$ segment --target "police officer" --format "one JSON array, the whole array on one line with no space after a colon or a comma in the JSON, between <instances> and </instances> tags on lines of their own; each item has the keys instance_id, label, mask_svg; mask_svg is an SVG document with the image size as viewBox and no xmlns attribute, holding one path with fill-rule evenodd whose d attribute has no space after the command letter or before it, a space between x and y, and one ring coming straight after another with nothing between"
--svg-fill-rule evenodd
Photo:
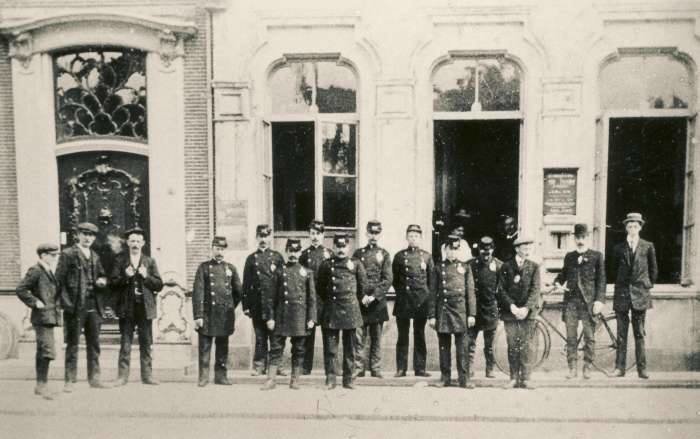
<instances>
[{"instance_id":1,"label":"police officer","mask_svg":"<svg viewBox=\"0 0 700 439\"><path fill-rule=\"evenodd\" d=\"M425 326L428 316L432 293L431 287L434 274L434 263L431 254L419 248L422 232L420 225L412 224L407 227L406 236L408 247L398 252L392 262L393 284L396 296L393 314L396 318L398 333L396 348L396 361L397 369L395 377L405 377L408 363L409 328L412 320L414 341L413 366L416 376L431 376L426 371L426 358L427 352L425 338Z\"/></svg>"},{"instance_id":2,"label":"police officer","mask_svg":"<svg viewBox=\"0 0 700 439\"><path fill-rule=\"evenodd\" d=\"M498 323L498 305L496 297L496 286L498 278L498 273L503 263L493 256L495 246L492 238L488 236L483 236L478 243L479 254L477 258L470 260L468 264L471 268L474 279L476 299L477 303L476 324L468 330L468 348L470 377L474 375L473 364L476 348L476 341L479 331L483 332L485 364L485 377L494 378L493 368L495 363L493 347L493 343Z\"/></svg>"},{"instance_id":3,"label":"police officer","mask_svg":"<svg viewBox=\"0 0 700 439\"><path fill-rule=\"evenodd\" d=\"M203 387L209 383L210 363L212 342L216 344L215 357L215 384L226 385L232 385L231 381L227 378L228 344L229 336L233 334L235 329L235 309L242 297L242 290L240 278L235 267L224 260L224 252L227 247L227 239L222 236L215 236L212 241L212 258L200 264L195 275L192 300L195 329L198 333L199 349L199 375L198 386Z\"/></svg>"},{"instance_id":4,"label":"police officer","mask_svg":"<svg viewBox=\"0 0 700 439\"><path fill-rule=\"evenodd\" d=\"M318 268L324 260L331 259L332 251L323 245L325 234L325 226L323 222L315 219L309 225L309 232L310 244L302 253L299 259L300 264L313 273L315 285L318 285ZM308 331L308 335L305 340L303 368L303 374L307 375L311 373L313 367L316 327L316 325ZM322 315L323 302L317 293L316 304L318 316ZM324 331L323 326L320 331Z\"/></svg>"},{"instance_id":5,"label":"police officer","mask_svg":"<svg viewBox=\"0 0 700 439\"><path fill-rule=\"evenodd\" d=\"M434 274L435 282L435 300L429 311L429 325L438 332L440 359L441 378L436 386L445 387L451 385L451 343L453 335L455 344L459 387L472 389L474 385L469 380L467 353L467 329L475 325L476 301L472 272L468 264L457 259L460 251L460 236L451 234L448 238L446 259L440 262L435 268Z\"/></svg>"},{"instance_id":6,"label":"police officer","mask_svg":"<svg viewBox=\"0 0 700 439\"><path fill-rule=\"evenodd\" d=\"M361 300L361 309L363 320L363 326L357 329L355 344L356 376L364 376L367 359L367 353L369 350L369 366L372 377L383 378L381 371L381 344L383 323L389 320L386 301L386 294L391 286L392 280L391 258L389 253L384 249L378 246L378 241L383 228L379 221L373 220L368 222L366 230L368 242L366 246L355 251L353 257L360 260L364 266L367 274L367 290Z\"/></svg>"},{"instance_id":7,"label":"police officer","mask_svg":"<svg viewBox=\"0 0 700 439\"><path fill-rule=\"evenodd\" d=\"M253 360L253 376L266 374L268 359L269 344L271 333L268 329L262 315L262 301L265 294L274 294L276 271L284 265L284 259L280 253L270 248L271 240L271 228L266 224L256 226L256 238L258 242L258 249L248 256L245 262L243 277L243 295L242 304L244 313L252 319L255 336L255 348ZM278 374L282 374L278 368Z\"/></svg>"},{"instance_id":8,"label":"police officer","mask_svg":"<svg viewBox=\"0 0 700 439\"><path fill-rule=\"evenodd\" d=\"M287 337L291 338L292 364L292 370L289 387L293 389L299 389L298 382L302 367L304 350L307 331L314 327L317 319L316 310L316 293L313 273L302 266L298 261L302 251L300 240L291 238L286 243L287 262L277 273L275 294L266 297L264 302L263 317L269 330L273 332L270 350L270 365L268 369L268 379L261 390L269 390L275 388L275 375L282 358L285 342Z\"/></svg>"},{"instance_id":9,"label":"police officer","mask_svg":"<svg viewBox=\"0 0 700 439\"><path fill-rule=\"evenodd\" d=\"M318 293L325 303L320 321L324 329L324 363L326 375L326 389L333 389L336 385L336 369L339 340L342 330L343 354L343 388L354 389L353 379L355 330L363 325L358 297L364 297L367 286L366 272L362 263L357 259L349 257L349 240L346 234L335 234L334 243L335 256L321 263L318 274Z\"/></svg>"}]
</instances>

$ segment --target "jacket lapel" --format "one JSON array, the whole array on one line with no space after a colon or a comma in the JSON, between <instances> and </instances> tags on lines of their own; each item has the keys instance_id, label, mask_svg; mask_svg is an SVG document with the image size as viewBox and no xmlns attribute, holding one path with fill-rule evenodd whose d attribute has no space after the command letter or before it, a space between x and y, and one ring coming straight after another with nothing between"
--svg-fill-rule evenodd
<instances>
[{"instance_id":1,"label":"jacket lapel","mask_svg":"<svg viewBox=\"0 0 700 439\"><path fill-rule=\"evenodd\" d=\"M46 269L42 264L38 264L39 266L52 283L56 284L56 280L55 276L51 273L51 271Z\"/></svg>"}]
</instances>

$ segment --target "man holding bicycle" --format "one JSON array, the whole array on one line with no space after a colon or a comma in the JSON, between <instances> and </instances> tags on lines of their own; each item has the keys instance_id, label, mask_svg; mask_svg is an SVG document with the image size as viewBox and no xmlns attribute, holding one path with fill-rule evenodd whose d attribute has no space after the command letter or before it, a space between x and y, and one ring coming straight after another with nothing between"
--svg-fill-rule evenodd
<instances>
[{"instance_id":1,"label":"man holding bicycle","mask_svg":"<svg viewBox=\"0 0 700 439\"><path fill-rule=\"evenodd\" d=\"M588 249L588 228L586 224L575 224L574 231L576 249L566 254L563 267L554 282L556 291L564 292L562 319L565 323L566 330L567 359L569 370L566 378L571 379L577 377L577 365L578 321L583 321L584 354L583 378L589 380L595 351L595 318L602 311L605 298L606 282L603 253Z\"/></svg>"}]
</instances>

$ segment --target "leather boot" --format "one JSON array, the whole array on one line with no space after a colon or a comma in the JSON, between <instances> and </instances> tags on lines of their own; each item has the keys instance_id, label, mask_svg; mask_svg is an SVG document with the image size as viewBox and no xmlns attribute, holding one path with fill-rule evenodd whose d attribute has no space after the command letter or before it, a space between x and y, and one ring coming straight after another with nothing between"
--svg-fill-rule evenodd
<instances>
[{"instance_id":1,"label":"leather boot","mask_svg":"<svg viewBox=\"0 0 700 439\"><path fill-rule=\"evenodd\" d=\"M289 386L291 389L298 390L301 388L298 384L299 375L300 369L298 368L293 367L291 372L291 376Z\"/></svg>"},{"instance_id":2,"label":"leather boot","mask_svg":"<svg viewBox=\"0 0 700 439\"><path fill-rule=\"evenodd\" d=\"M268 368L267 380L263 386L262 385L261 390L271 390L275 388L276 386L275 378L277 374L278 367L276 366L270 365Z\"/></svg>"}]
</instances>

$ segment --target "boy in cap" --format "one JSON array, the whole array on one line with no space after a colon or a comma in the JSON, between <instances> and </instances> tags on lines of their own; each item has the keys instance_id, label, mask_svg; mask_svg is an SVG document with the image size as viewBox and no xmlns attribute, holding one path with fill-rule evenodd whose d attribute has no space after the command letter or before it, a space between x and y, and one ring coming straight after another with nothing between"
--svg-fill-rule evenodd
<instances>
[{"instance_id":1,"label":"boy in cap","mask_svg":"<svg viewBox=\"0 0 700 439\"><path fill-rule=\"evenodd\" d=\"M229 347L228 341L235 329L235 309L241 300L242 292L241 281L234 265L224 260L224 252L227 247L227 239L222 236L215 236L212 241L212 258L200 264L195 276L192 299L195 330L198 332L199 356L199 372L198 387L205 387L209 381L211 350L213 341L216 345L215 356L215 384L222 385L232 385L227 376L227 367Z\"/></svg>"},{"instance_id":2,"label":"boy in cap","mask_svg":"<svg viewBox=\"0 0 700 439\"><path fill-rule=\"evenodd\" d=\"M66 345L65 362L65 381L64 392L69 393L73 391L77 376L77 367L79 347L79 340L81 332L85 334L87 357L87 371L90 388L108 388L100 379L100 367L99 363L100 347L99 337L102 321L105 316L105 289L107 285L107 278L98 255L91 247L95 240L98 229L93 223L84 222L77 226L78 243L62 252L56 270L56 278L60 289L61 303L64 313L64 337Z\"/></svg>"},{"instance_id":3,"label":"boy in cap","mask_svg":"<svg viewBox=\"0 0 700 439\"><path fill-rule=\"evenodd\" d=\"M635 340L635 351L638 376L643 379L648 379L649 375L646 368L645 341L645 324L646 310L652 308L651 290L657 279L658 271L655 248L652 243L641 238L640 233L645 223L641 213L628 213L623 223L627 232L626 241L616 245L613 254L613 269L616 273L613 306L616 313L618 346L614 376L620 377L624 376L626 371L627 339L631 312L632 327Z\"/></svg>"},{"instance_id":4,"label":"boy in cap","mask_svg":"<svg viewBox=\"0 0 700 439\"><path fill-rule=\"evenodd\" d=\"M540 289L540 274L539 265L529 259L533 240L526 237L520 237L513 242L515 249L515 257L503 263L499 273L497 288L497 296L501 309L500 316L504 323L506 333L508 349L508 360L510 368L510 380L503 388L511 388L520 387L530 389L535 388L530 379L530 373L531 359L530 344L535 332L536 317L539 311Z\"/></svg>"},{"instance_id":5,"label":"boy in cap","mask_svg":"<svg viewBox=\"0 0 700 439\"><path fill-rule=\"evenodd\" d=\"M316 293L313 273L302 266L299 262L302 250L300 239L289 238L286 245L287 263L277 271L276 288L273 295L264 297L263 316L269 330L273 332L270 350L270 365L268 369L268 379L261 390L269 390L275 388L275 378L277 370L282 358L285 342L288 336L291 341L291 355L292 370L289 386L293 389L299 389L298 381L303 365L304 345L308 331L314 327L317 319L316 312Z\"/></svg>"},{"instance_id":6,"label":"boy in cap","mask_svg":"<svg viewBox=\"0 0 700 439\"><path fill-rule=\"evenodd\" d=\"M474 278L475 292L477 304L476 324L468 330L468 349L470 377L474 375L473 364L476 348L476 341L479 331L483 331L485 366L485 376L490 379L495 377L493 370L495 363L493 344L498 323L498 304L496 296L496 287L498 279L498 274L504 262L493 256L495 248L493 238L484 235L478 242L479 256L468 262Z\"/></svg>"},{"instance_id":7,"label":"boy in cap","mask_svg":"<svg viewBox=\"0 0 700 439\"><path fill-rule=\"evenodd\" d=\"M263 297L274 294L276 285L275 281L276 271L284 266L284 259L280 253L270 248L272 238L271 229L266 223L256 226L256 238L258 242L258 249L248 256L245 262L243 277L243 293L242 304L244 314L251 318L255 334L255 347L253 361L254 370L251 375L265 375L267 370L270 338L272 333L268 329L262 314L263 308ZM282 375L282 371L278 368L278 374Z\"/></svg>"},{"instance_id":8,"label":"boy in cap","mask_svg":"<svg viewBox=\"0 0 700 439\"><path fill-rule=\"evenodd\" d=\"M431 375L426 371L426 361L427 351L425 339L425 327L433 294L431 286L433 282L434 270L434 263L431 254L419 247L422 236L422 231L420 225L412 224L407 227L406 236L408 247L395 255L392 266L393 284L396 294L395 304L393 314L396 318L398 333L396 348L396 358L397 370L394 377L405 377L408 363L409 329L413 320L413 332L414 342L413 365L416 376L427 377Z\"/></svg>"},{"instance_id":9,"label":"boy in cap","mask_svg":"<svg viewBox=\"0 0 700 439\"><path fill-rule=\"evenodd\" d=\"M35 394L41 396L45 399L54 399L47 387L49 366L51 362L55 357L54 327L60 325L59 299L55 274L54 275L59 254L59 246L50 243L39 245L36 250L39 260L34 266L30 267L26 274L16 288L16 293L20 300L32 310L30 320L35 332L37 349L35 358L36 378Z\"/></svg>"},{"instance_id":10,"label":"boy in cap","mask_svg":"<svg viewBox=\"0 0 700 439\"><path fill-rule=\"evenodd\" d=\"M353 381L355 332L363 323L358 297L363 297L366 290L366 273L363 265L359 260L349 257L349 237L344 234L336 234L334 238L335 255L331 258L322 262L319 268L317 290L324 303L320 322L324 329L324 363L326 375L326 389L333 389L336 385L336 369L339 341L342 330L343 352L343 388L354 389Z\"/></svg>"},{"instance_id":11,"label":"boy in cap","mask_svg":"<svg viewBox=\"0 0 700 439\"><path fill-rule=\"evenodd\" d=\"M309 232L310 244L302 253L299 259L301 265L313 273L315 285L318 285L318 269L323 261L331 258L332 251L323 245L325 234L325 226L323 222L315 219L309 225ZM313 366L316 326L309 330L305 340L303 370L303 374L307 375L311 373ZM317 293L316 303L317 313L320 317L322 313L323 303ZM324 331L323 326L320 331Z\"/></svg>"},{"instance_id":12,"label":"boy in cap","mask_svg":"<svg viewBox=\"0 0 700 439\"><path fill-rule=\"evenodd\" d=\"M435 267L434 276L435 282L434 286L435 296L433 304L429 310L429 325L437 331L440 354L441 379L436 385L440 387L451 386L451 342L454 335L459 386L463 388L474 388L474 384L469 381L469 375L467 355L467 330L475 325L476 305L473 277L469 265L457 259L460 248L460 237L456 235L450 235L447 242L448 246L445 260Z\"/></svg>"},{"instance_id":13,"label":"boy in cap","mask_svg":"<svg viewBox=\"0 0 700 439\"><path fill-rule=\"evenodd\" d=\"M595 352L595 318L602 310L605 300L606 280L603 253L588 248L588 228L586 224L574 224L574 234L576 249L566 254L562 269L554 281L555 289L564 292L562 318L566 326L567 361L569 369L567 380L577 377L578 333L578 325L580 320L583 326L584 354L583 379L590 379L590 375Z\"/></svg>"},{"instance_id":14,"label":"boy in cap","mask_svg":"<svg viewBox=\"0 0 700 439\"><path fill-rule=\"evenodd\" d=\"M373 220L367 223L367 236L368 242L366 246L355 251L353 257L360 260L365 268L367 276L367 288L364 294L360 299L363 322L363 326L357 329L355 344L356 375L362 377L365 373L365 364L369 361L369 367L372 377L383 378L381 371L381 343L383 323L389 320L386 301L386 294L391 286L392 280L391 256L386 250L378 246L378 241L382 231L382 226L379 221ZM367 357L369 351L369 359Z\"/></svg>"}]
</instances>

